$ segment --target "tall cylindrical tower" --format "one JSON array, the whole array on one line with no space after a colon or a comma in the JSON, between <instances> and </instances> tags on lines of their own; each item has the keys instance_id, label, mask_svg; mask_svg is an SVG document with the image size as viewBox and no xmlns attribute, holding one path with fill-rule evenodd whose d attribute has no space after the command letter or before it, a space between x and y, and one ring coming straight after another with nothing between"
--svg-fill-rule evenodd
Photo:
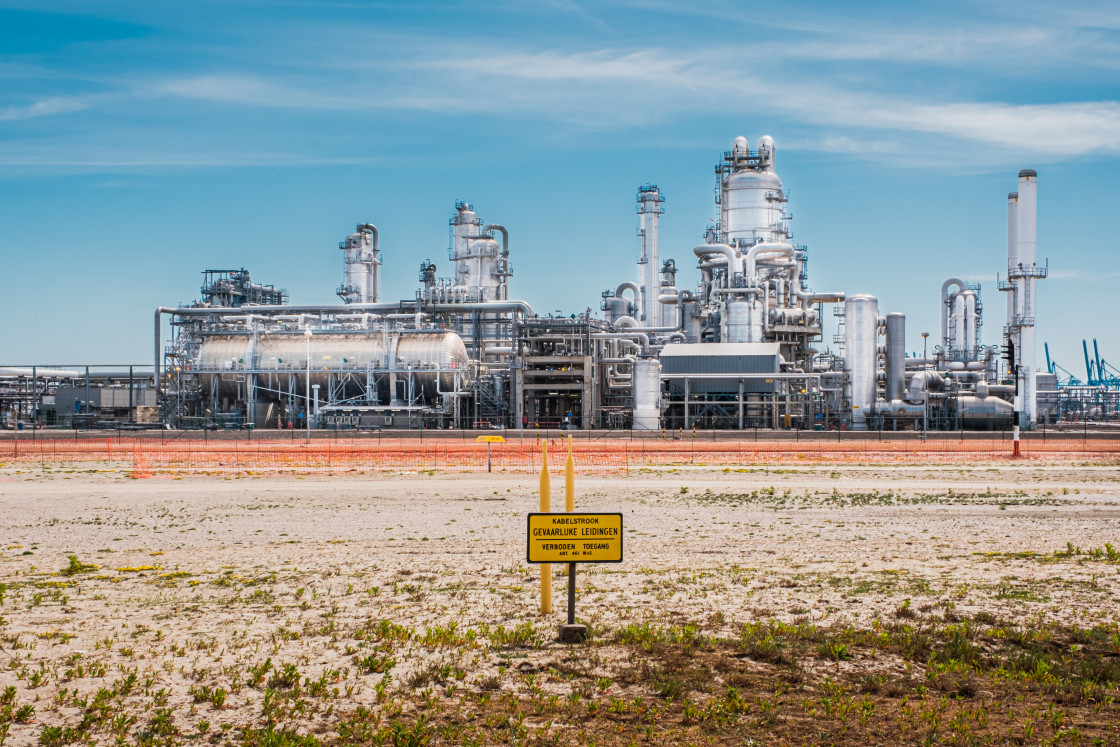
<instances>
[{"instance_id":1,"label":"tall cylindrical tower","mask_svg":"<svg viewBox=\"0 0 1120 747\"><path fill-rule=\"evenodd\" d=\"M356 231L348 236L338 247L344 251L344 280L336 292L345 303L376 303L379 299L379 267L381 263L379 252L377 227L372 224L358 224Z\"/></svg>"},{"instance_id":2,"label":"tall cylindrical tower","mask_svg":"<svg viewBox=\"0 0 1120 747\"><path fill-rule=\"evenodd\" d=\"M1036 262L1037 240L1037 171L1030 169L1019 171L1018 182L1017 235L1016 239L1017 255L1014 272L1017 282L1017 295L1019 340L1017 355L1019 359L1019 398L1020 426L1032 430L1036 424L1035 346L1035 289L1036 279L1045 275L1039 273Z\"/></svg>"},{"instance_id":3,"label":"tall cylindrical tower","mask_svg":"<svg viewBox=\"0 0 1120 747\"><path fill-rule=\"evenodd\" d=\"M451 259L455 268L454 284L466 300L479 301L500 300L502 276L499 266L501 251L498 241L482 230L483 222L467 202L456 203L456 214L451 218L452 236Z\"/></svg>"},{"instance_id":4,"label":"tall cylindrical tower","mask_svg":"<svg viewBox=\"0 0 1120 747\"><path fill-rule=\"evenodd\" d=\"M632 367L632 379L633 411L632 426L634 430L657 430L660 426L661 399L660 394L660 364L656 358L642 358L634 361Z\"/></svg>"},{"instance_id":5,"label":"tall cylindrical tower","mask_svg":"<svg viewBox=\"0 0 1120 747\"><path fill-rule=\"evenodd\" d=\"M975 293L969 289L964 295L964 337L963 344L966 360L973 360L978 357L977 349L978 329L977 298Z\"/></svg>"},{"instance_id":6,"label":"tall cylindrical tower","mask_svg":"<svg viewBox=\"0 0 1120 747\"><path fill-rule=\"evenodd\" d=\"M876 398L877 363L878 347L877 343L878 313L877 297L865 294L855 294L845 299L844 312L845 340L844 363L850 386L851 426L853 430L867 430L867 422Z\"/></svg>"},{"instance_id":7,"label":"tall cylindrical tower","mask_svg":"<svg viewBox=\"0 0 1120 747\"><path fill-rule=\"evenodd\" d=\"M1017 210L1018 204L1018 192L1009 192L1008 197L1007 210L1007 266L1009 272L1017 265L1018 248L1017 244L1018 218ZM1013 328L1017 312L1016 285L1010 278L1009 274L1007 285L1007 301L1006 322L1009 335L1013 333Z\"/></svg>"},{"instance_id":8,"label":"tall cylindrical tower","mask_svg":"<svg viewBox=\"0 0 1120 747\"><path fill-rule=\"evenodd\" d=\"M886 379L887 385L886 400L891 401L902 400L905 388L905 314L896 312L886 315Z\"/></svg>"},{"instance_id":9,"label":"tall cylindrical tower","mask_svg":"<svg viewBox=\"0 0 1120 747\"><path fill-rule=\"evenodd\" d=\"M659 273L661 268L659 257L659 219L664 210L662 206L664 199L657 185L646 185L639 188L637 196L637 209L640 219L638 234L641 239L641 279L640 320L647 326L657 326L660 321L659 305L660 285Z\"/></svg>"}]
</instances>

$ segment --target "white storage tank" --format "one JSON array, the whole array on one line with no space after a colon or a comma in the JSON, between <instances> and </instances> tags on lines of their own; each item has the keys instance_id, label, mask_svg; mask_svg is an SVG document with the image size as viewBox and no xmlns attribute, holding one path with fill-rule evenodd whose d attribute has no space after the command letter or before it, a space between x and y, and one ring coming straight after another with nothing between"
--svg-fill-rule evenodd
<instances>
[{"instance_id":1,"label":"white storage tank","mask_svg":"<svg viewBox=\"0 0 1120 747\"><path fill-rule=\"evenodd\" d=\"M844 369L848 376L850 389L851 425L852 430L866 430L868 418L876 399L877 362L878 350L878 314L877 297L865 294L857 294L847 297L844 307L845 346L844 357Z\"/></svg>"},{"instance_id":2,"label":"white storage tank","mask_svg":"<svg viewBox=\"0 0 1120 747\"><path fill-rule=\"evenodd\" d=\"M660 363L655 359L640 359L635 361L632 366L633 422L632 427L636 430L656 430L660 428L661 401L660 392Z\"/></svg>"}]
</instances>

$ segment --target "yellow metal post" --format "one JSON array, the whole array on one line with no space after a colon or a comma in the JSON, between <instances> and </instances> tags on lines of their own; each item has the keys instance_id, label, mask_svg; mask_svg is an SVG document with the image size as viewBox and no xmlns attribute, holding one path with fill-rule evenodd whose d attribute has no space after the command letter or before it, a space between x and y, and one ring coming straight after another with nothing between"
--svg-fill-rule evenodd
<instances>
[{"instance_id":1,"label":"yellow metal post","mask_svg":"<svg viewBox=\"0 0 1120 747\"><path fill-rule=\"evenodd\" d=\"M550 487L550 480L548 466L547 439L542 442L542 464L540 476L540 512L545 513L551 512ZM552 590L551 565L544 562L541 566L541 614L552 613Z\"/></svg>"},{"instance_id":2,"label":"yellow metal post","mask_svg":"<svg viewBox=\"0 0 1120 747\"><path fill-rule=\"evenodd\" d=\"M572 448L572 436L568 435L568 453L565 471L565 512L574 512L574 464Z\"/></svg>"}]
</instances>

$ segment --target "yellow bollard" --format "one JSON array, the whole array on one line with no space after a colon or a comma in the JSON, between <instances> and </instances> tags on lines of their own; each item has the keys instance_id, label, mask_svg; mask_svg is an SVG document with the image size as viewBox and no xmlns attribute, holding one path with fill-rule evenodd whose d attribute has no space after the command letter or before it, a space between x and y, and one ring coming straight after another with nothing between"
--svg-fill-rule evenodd
<instances>
[{"instance_id":1,"label":"yellow bollard","mask_svg":"<svg viewBox=\"0 0 1120 747\"><path fill-rule=\"evenodd\" d=\"M542 442L542 464L540 478L540 512L545 513L551 512L550 487L550 480L548 468L547 439ZM551 564L544 563L540 565L541 579L541 614L552 613L552 593Z\"/></svg>"},{"instance_id":2,"label":"yellow bollard","mask_svg":"<svg viewBox=\"0 0 1120 747\"><path fill-rule=\"evenodd\" d=\"M568 435L568 453L565 471L565 512L574 512L574 464L572 447L572 436Z\"/></svg>"}]
</instances>

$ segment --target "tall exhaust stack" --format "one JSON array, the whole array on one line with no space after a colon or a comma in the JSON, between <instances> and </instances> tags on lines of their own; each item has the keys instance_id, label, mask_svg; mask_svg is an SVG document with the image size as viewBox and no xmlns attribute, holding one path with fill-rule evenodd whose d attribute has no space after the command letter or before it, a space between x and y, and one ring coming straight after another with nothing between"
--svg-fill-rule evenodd
<instances>
[{"instance_id":1,"label":"tall exhaust stack","mask_svg":"<svg viewBox=\"0 0 1120 747\"><path fill-rule=\"evenodd\" d=\"M640 321L647 326L657 326L662 318L659 311L660 279L659 274L661 267L659 259L659 219L664 210L662 206L664 199L656 185L646 185L639 188L637 197L640 222L638 233L642 243L641 257L639 261L641 265L641 278Z\"/></svg>"},{"instance_id":2,"label":"tall exhaust stack","mask_svg":"<svg viewBox=\"0 0 1120 747\"><path fill-rule=\"evenodd\" d=\"M1036 387L1035 379L1036 359L1035 342L1036 280L1046 277L1046 269L1037 267L1037 171L1030 169L1019 171L1016 229L1016 255L1013 266L1009 267L1008 277L1015 285L1016 318L1013 326L1019 333L1016 347L1019 421L1021 427L1030 430L1037 426Z\"/></svg>"}]
</instances>

